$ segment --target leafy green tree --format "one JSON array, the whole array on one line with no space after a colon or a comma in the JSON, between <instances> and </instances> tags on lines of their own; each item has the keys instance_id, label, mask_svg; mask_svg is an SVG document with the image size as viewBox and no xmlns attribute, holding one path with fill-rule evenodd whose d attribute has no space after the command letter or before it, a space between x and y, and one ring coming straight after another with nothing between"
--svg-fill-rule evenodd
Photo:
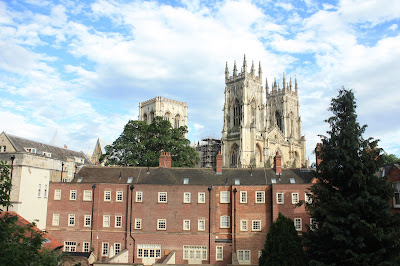
<instances>
[{"instance_id":1,"label":"leafy green tree","mask_svg":"<svg viewBox=\"0 0 400 266\"><path fill-rule=\"evenodd\" d=\"M330 110L334 115L327 120L330 126L327 136L322 136L322 145L316 155L323 160L316 168L317 183L312 186L312 203L306 206L311 216L317 220L317 228L304 234L304 241L310 260L310 265L394 265L398 259L400 250L400 222L397 216L391 214L389 203L392 191L390 186L385 178L379 178L375 175L381 162L380 150L377 146L377 140L362 138L366 126L360 126L357 120L355 99L352 90L341 89L337 98L332 99Z\"/></svg>"},{"instance_id":2,"label":"leafy green tree","mask_svg":"<svg viewBox=\"0 0 400 266\"><path fill-rule=\"evenodd\" d=\"M106 153L100 158L101 162L105 160L107 165L143 166L158 166L158 162L161 151L170 152L172 159L172 167L193 167L199 160L198 155L194 148L190 147L190 141L183 136L187 131L187 127L172 128L171 123L161 117L156 117L149 126L145 121L130 121L126 124L122 133L112 144L105 147Z\"/></svg>"},{"instance_id":3,"label":"leafy green tree","mask_svg":"<svg viewBox=\"0 0 400 266\"><path fill-rule=\"evenodd\" d=\"M395 163L400 162L400 157L399 159L396 155L392 154L388 154L385 152L382 154L381 155L382 162L381 164L383 165Z\"/></svg>"},{"instance_id":4,"label":"leafy green tree","mask_svg":"<svg viewBox=\"0 0 400 266\"><path fill-rule=\"evenodd\" d=\"M61 258L61 253L56 251L43 249L42 244L44 240L43 233L34 229L34 224L30 223L22 226L17 223L18 217L11 214L6 213L0 216L0 265L27 265L48 266L59 265ZM4 207L11 206L10 202L9 193L11 191L10 168L5 162L0 162L0 215Z\"/></svg>"},{"instance_id":5,"label":"leafy green tree","mask_svg":"<svg viewBox=\"0 0 400 266\"><path fill-rule=\"evenodd\" d=\"M306 265L306 257L303 248L301 239L298 235L292 220L279 213L277 220L273 223L269 231L264 248L261 255L259 259L259 265L262 266L275 266L288 265L286 266Z\"/></svg>"}]
</instances>

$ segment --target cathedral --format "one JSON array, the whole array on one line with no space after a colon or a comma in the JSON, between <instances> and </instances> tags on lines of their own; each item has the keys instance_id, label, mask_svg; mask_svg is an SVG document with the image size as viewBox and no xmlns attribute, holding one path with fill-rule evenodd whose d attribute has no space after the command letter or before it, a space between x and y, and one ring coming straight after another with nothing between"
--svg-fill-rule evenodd
<instances>
[{"instance_id":1,"label":"cathedral","mask_svg":"<svg viewBox=\"0 0 400 266\"><path fill-rule=\"evenodd\" d=\"M299 111L298 88L296 78L293 87L291 77L288 82L283 73L282 85L274 81L271 85L271 92L266 78L265 87L265 95L262 83L262 71L260 62L257 72L253 61L249 73L245 55L243 64L239 74L235 61L232 76L229 75L228 64L225 69L225 88L224 123L222 133L222 144L223 166L227 168L260 168L264 167L269 168L273 166L274 158L278 153L282 157L282 166L286 168L293 168L308 167L308 162L306 158L306 142L301 130L301 119ZM266 102L264 105L264 96L266 96Z\"/></svg>"}]
</instances>

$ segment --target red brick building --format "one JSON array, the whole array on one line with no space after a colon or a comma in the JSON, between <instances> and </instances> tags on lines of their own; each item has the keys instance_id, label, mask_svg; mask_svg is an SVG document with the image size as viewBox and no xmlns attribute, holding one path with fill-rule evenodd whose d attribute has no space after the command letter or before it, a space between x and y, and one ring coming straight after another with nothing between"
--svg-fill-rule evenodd
<instances>
[{"instance_id":1,"label":"red brick building","mask_svg":"<svg viewBox=\"0 0 400 266\"><path fill-rule=\"evenodd\" d=\"M71 183L50 183L47 223L47 231L56 239L64 243L64 251L88 252L91 248L101 262L126 249L129 251L128 261L148 265L162 262L168 257L170 263L177 264L258 264L258 257L265 244L266 236L273 220L277 217L279 211L291 218L302 218L301 228L305 231L305 226L309 221L303 207L294 208L291 199L293 193L298 193L298 200L303 200L313 174L306 170L284 170L279 174L272 170L256 169L224 169L215 171L211 169L116 167L84 167ZM284 203L278 203L276 193L283 193Z\"/></svg>"}]
</instances>

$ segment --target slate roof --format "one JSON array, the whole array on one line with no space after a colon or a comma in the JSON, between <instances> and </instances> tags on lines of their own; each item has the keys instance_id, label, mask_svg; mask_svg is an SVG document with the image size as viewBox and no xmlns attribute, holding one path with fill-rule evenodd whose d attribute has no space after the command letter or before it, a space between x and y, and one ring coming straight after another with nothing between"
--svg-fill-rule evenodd
<instances>
[{"instance_id":1,"label":"slate roof","mask_svg":"<svg viewBox=\"0 0 400 266\"><path fill-rule=\"evenodd\" d=\"M395 163L387 164L382 167L381 168L378 172L377 174L380 178L381 177L384 175L388 175L392 168L395 167L400 170L400 162Z\"/></svg>"},{"instance_id":2,"label":"slate roof","mask_svg":"<svg viewBox=\"0 0 400 266\"><path fill-rule=\"evenodd\" d=\"M272 169L242 169L223 169L221 174L217 174L213 169L205 168L163 168L153 167L149 168L143 167L123 167L109 166L105 167L97 166L84 166L77 174L71 182L92 183L104 183L127 184L128 177L133 177L133 184L176 185L183 184L185 178L189 179L189 185L235 185L235 179L240 179L240 185L270 185L275 178L277 184L287 184L292 183L290 179L297 184L310 183L313 177L313 171L305 169L284 169L279 179Z\"/></svg>"},{"instance_id":3,"label":"slate roof","mask_svg":"<svg viewBox=\"0 0 400 266\"><path fill-rule=\"evenodd\" d=\"M41 152L47 152L51 153L51 158L66 161L67 157L72 158L76 157L84 159L84 164L91 164L90 161L83 152L79 152L51 145L38 142L20 137L4 132L7 137L17 152L26 152L25 148L35 148L37 152L36 153L37 155L41 155Z\"/></svg>"},{"instance_id":4,"label":"slate roof","mask_svg":"<svg viewBox=\"0 0 400 266\"><path fill-rule=\"evenodd\" d=\"M44 232L35 226L33 226L32 229L38 232L42 232L43 234L44 242L42 243L42 247L47 248L45 249L57 250L62 248L63 246L64 245L53 238L48 234ZM4 211L0 213L0 217L3 217L7 215L10 216L17 216L18 218L16 224L20 226L25 227L31 223L14 211ZM30 235L30 232L26 232L27 235Z\"/></svg>"}]
</instances>

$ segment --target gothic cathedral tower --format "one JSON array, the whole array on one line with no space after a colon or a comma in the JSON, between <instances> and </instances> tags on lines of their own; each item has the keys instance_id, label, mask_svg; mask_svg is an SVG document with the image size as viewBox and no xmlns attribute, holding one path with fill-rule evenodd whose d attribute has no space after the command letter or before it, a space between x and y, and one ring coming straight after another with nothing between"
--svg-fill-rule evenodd
<instances>
[{"instance_id":1,"label":"gothic cathedral tower","mask_svg":"<svg viewBox=\"0 0 400 266\"><path fill-rule=\"evenodd\" d=\"M299 110L297 79L293 89L291 80L287 83L283 74L282 87L274 80L270 93L267 81L265 85L266 93L266 104L263 103L264 93L262 83L262 72L260 63L257 76L253 63L249 73L247 70L247 64L245 56L240 74L238 73L235 61L232 77L229 73L227 64L225 71L225 85L224 125L222 133L222 151L224 167L237 167L241 168L252 167L272 167L273 159L277 152L281 153L283 166L289 168L307 167L308 163L306 159L305 138L301 132L301 120Z\"/></svg>"}]
</instances>

